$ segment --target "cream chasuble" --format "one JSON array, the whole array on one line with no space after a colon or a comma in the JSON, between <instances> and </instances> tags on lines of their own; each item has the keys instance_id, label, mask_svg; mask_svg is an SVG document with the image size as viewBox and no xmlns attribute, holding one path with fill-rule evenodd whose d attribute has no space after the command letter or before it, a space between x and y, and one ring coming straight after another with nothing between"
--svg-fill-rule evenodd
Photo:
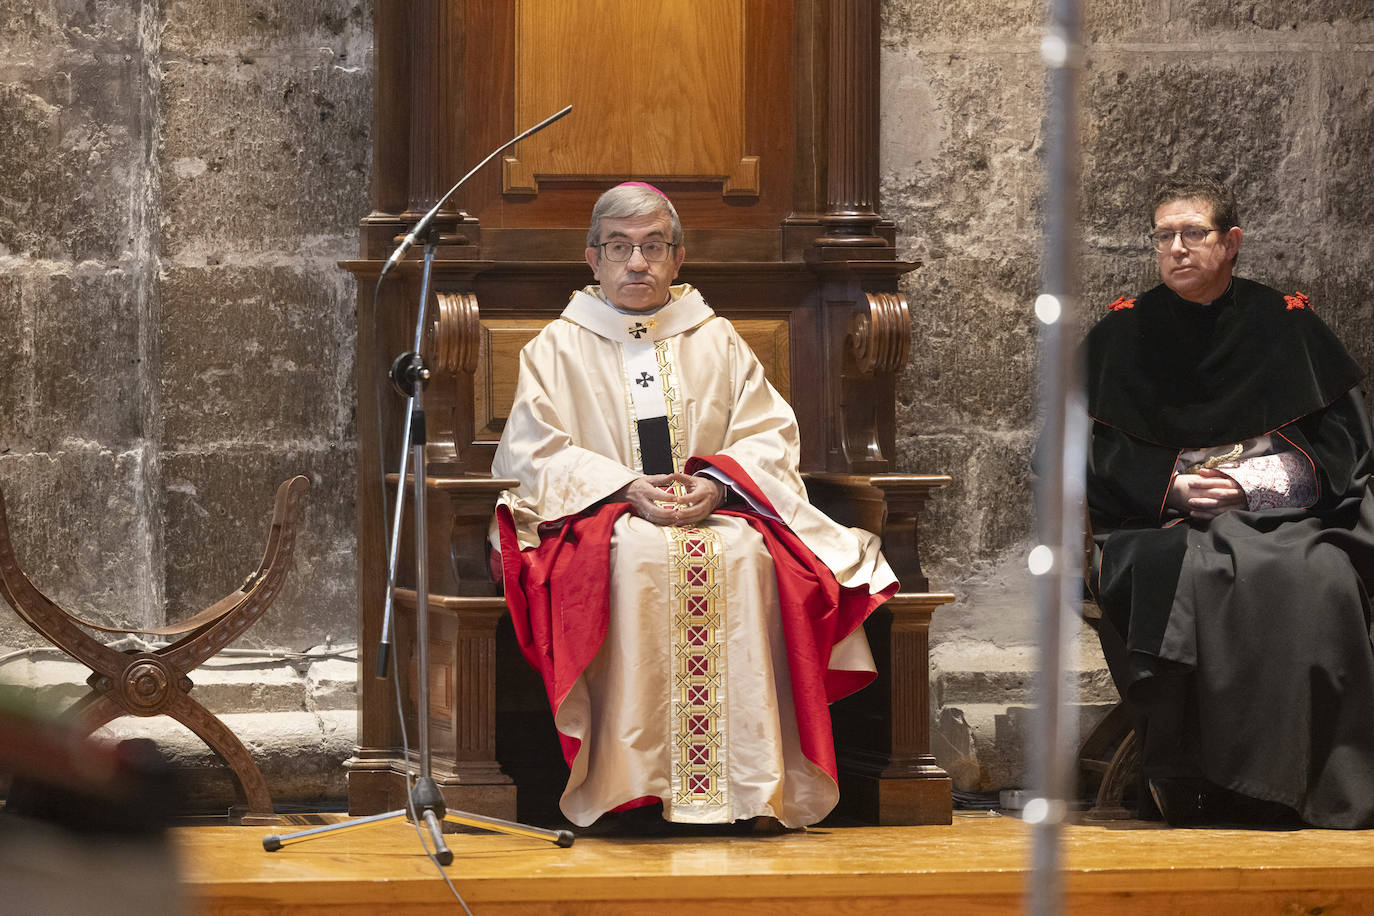
<instances>
[{"instance_id":1,"label":"cream chasuble","mask_svg":"<svg viewBox=\"0 0 1374 916\"><path fill-rule=\"evenodd\" d=\"M789 827L815 823L833 807L839 795L833 778L801 751L773 560L759 533L739 517L714 514L695 527L660 526L628 514L615 519L610 545L609 626L600 649L554 712L557 729L579 742L560 807L572 822L585 827L610 810L641 798L661 798L667 820L711 824L770 814ZM676 285L669 303L653 314L621 313L602 300L598 286L576 293L563 313L522 350L517 394L491 469L494 475L519 479L519 488L501 494L523 549L535 547L562 521L586 511L641 475L681 470L691 456L725 456L735 460L770 504L764 511L796 534L842 585L875 594L895 584L873 534L839 526L808 503L798 469L798 436L793 411L765 379L762 366L728 321L714 315L697 290ZM828 656L830 671L874 670L861 626L834 645ZM745 499L728 474L706 470Z\"/></svg>"}]
</instances>

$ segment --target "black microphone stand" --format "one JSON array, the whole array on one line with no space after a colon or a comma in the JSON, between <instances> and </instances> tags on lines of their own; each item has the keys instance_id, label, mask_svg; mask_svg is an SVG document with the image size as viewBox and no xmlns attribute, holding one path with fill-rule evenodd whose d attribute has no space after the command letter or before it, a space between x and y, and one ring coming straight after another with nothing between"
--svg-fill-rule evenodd
<instances>
[{"instance_id":1,"label":"black microphone stand","mask_svg":"<svg viewBox=\"0 0 1374 916\"><path fill-rule=\"evenodd\" d=\"M261 843L267 852L332 833L360 828L407 816L427 826L435 847L434 858L447 867L454 858L443 839L441 821L508 834L546 840L565 848L574 844L574 834L567 830L551 830L466 812L447 810L441 791L433 779L429 733L428 603L425 496L427 478L424 452L427 442L422 394L431 374L421 354L438 232L427 227L447 199L482 166L517 141L531 135L571 111L570 105L492 152L454 185L408 234L379 273L374 302L385 274L423 234L425 244L420 298L412 350L395 358L388 373L392 386L407 399L402 448L389 552L386 606L378 657L377 677L387 678L399 547L408 465L412 462L416 610L418 758L419 772L408 793L406 808L282 835L266 835Z\"/></svg>"}]
</instances>

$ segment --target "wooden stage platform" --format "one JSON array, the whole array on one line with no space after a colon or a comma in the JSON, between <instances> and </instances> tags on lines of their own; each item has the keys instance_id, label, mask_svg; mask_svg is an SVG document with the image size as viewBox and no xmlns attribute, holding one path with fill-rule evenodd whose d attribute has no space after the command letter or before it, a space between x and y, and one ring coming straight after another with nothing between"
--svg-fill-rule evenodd
<instances>
[{"instance_id":1,"label":"wooden stage platform","mask_svg":"<svg viewBox=\"0 0 1374 916\"><path fill-rule=\"evenodd\" d=\"M864 914L875 913L1006 914L1022 912L1031 830L1017 819L976 814L957 817L949 827L826 828L766 837L617 838L581 836L571 848L494 834L458 834L447 837L456 860L445 871L477 916L624 916L628 914ZM1374 832L1323 831L1172 830L1138 821L1110 825L1076 825L1065 828L1066 914L1244 914L1374 914ZM218 826L176 828L174 835L189 892L201 905L197 912L219 916L462 913L407 823L392 823L327 836L266 854L260 840L274 829Z\"/></svg>"}]
</instances>

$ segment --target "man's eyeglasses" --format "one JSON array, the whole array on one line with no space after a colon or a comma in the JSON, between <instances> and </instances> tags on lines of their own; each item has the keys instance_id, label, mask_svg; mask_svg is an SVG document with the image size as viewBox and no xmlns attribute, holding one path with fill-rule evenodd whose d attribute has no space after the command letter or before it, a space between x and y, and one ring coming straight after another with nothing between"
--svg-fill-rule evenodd
<instances>
[{"instance_id":1,"label":"man's eyeglasses","mask_svg":"<svg viewBox=\"0 0 1374 916\"><path fill-rule=\"evenodd\" d=\"M1147 238L1157 252L1165 252L1173 246L1175 238L1180 238L1185 248L1192 249L1202 244L1211 233L1220 231L1214 228L1192 226L1177 230L1156 230L1147 234Z\"/></svg>"},{"instance_id":2,"label":"man's eyeglasses","mask_svg":"<svg viewBox=\"0 0 1374 916\"><path fill-rule=\"evenodd\" d=\"M661 262L665 260L672 248L676 247L675 243L660 241L651 241L639 244L634 244L627 241L617 240L598 244L606 259L612 262L625 262L631 259L636 247L647 262Z\"/></svg>"}]
</instances>

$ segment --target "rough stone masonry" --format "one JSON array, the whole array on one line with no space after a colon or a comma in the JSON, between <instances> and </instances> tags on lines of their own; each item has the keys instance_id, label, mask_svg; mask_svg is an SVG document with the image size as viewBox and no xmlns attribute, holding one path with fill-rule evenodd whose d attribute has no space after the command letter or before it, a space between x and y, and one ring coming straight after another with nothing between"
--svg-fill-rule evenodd
<instances>
[{"instance_id":1,"label":"rough stone masonry","mask_svg":"<svg viewBox=\"0 0 1374 916\"><path fill-rule=\"evenodd\" d=\"M289 587L240 648L275 649L295 660L238 657L205 698L262 756L278 802L342 799L340 761L351 749L347 648L356 638L353 568L353 282L335 263L352 254L368 201L371 101L371 6L360 0L128 0L122 3L0 0L0 475L22 561L41 589L85 617L147 624L180 619L234 589L260 557L275 484L295 472L310 475L313 489ZM960 597L937 614L934 633L936 750L962 789L989 790L1023 783L1034 621L1024 557L1031 528L1027 457L1035 431L1035 339L1029 306L1038 290L1044 132L1044 75L1038 54L1045 4L1028 0L886 0L883 4L881 211L898 223L901 255L924 263L904 284L914 317L914 352L901 381L899 471L951 473L956 483L931 503L923 559L932 581ZM1365 0L1087 0L1082 81L1082 322L1117 297L1152 285L1152 263L1139 244L1149 186L1157 172L1200 163L1224 171L1239 189L1246 239L1241 271L1282 288L1303 290L1369 371L1374 364L1374 200L1374 7ZM35 637L8 610L0 611L0 682L79 683L84 674L53 672ZM1085 722L1115 698L1090 637L1079 659ZM271 761L303 761L328 778L309 789Z\"/></svg>"}]
</instances>

